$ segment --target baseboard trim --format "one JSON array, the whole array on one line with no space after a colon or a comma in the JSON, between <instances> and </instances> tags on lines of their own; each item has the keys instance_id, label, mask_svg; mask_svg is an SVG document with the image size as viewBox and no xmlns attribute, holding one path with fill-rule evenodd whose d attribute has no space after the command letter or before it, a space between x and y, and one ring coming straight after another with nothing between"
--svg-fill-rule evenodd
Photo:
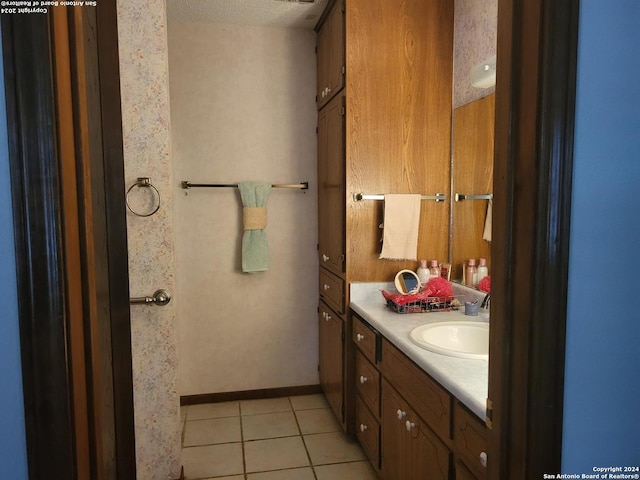
<instances>
[{"instance_id":1,"label":"baseboard trim","mask_svg":"<svg viewBox=\"0 0 640 480\"><path fill-rule=\"evenodd\" d=\"M180 396L180 405L191 405L207 403L214 403L228 401L257 399L274 398L288 396L305 395L322 393L320 385L308 385L304 386L298 386L274 388L240 391L201 394Z\"/></svg>"}]
</instances>

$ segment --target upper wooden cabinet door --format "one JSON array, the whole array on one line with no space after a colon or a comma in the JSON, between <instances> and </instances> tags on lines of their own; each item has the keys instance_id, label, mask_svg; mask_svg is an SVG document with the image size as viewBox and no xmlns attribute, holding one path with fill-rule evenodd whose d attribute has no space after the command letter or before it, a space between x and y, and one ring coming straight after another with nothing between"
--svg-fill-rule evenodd
<instances>
[{"instance_id":1,"label":"upper wooden cabinet door","mask_svg":"<svg viewBox=\"0 0 640 480\"><path fill-rule=\"evenodd\" d=\"M344 251L345 239L344 156L344 95L339 95L320 111L318 119L318 221L319 235L318 250L320 265L337 274L341 275L344 271L345 258Z\"/></svg>"},{"instance_id":2,"label":"upper wooden cabinet door","mask_svg":"<svg viewBox=\"0 0 640 480\"><path fill-rule=\"evenodd\" d=\"M339 0L332 8L318 33L317 44L317 105L319 109L335 96L344 86L345 53L344 10L344 0Z\"/></svg>"}]
</instances>

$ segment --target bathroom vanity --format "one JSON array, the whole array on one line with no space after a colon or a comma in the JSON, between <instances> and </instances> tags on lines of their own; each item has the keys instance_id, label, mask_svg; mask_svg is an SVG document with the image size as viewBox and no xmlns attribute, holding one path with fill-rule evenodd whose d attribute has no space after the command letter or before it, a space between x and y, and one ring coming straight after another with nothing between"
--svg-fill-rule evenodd
<instances>
[{"instance_id":1,"label":"bathroom vanity","mask_svg":"<svg viewBox=\"0 0 640 480\"><path fill-rule=\"evenodd\" d=\"M354 424L355 433L372 464L383 479L486 479L487 451L487 433L485 423L485 404L487 396L488 361L483 359L458 358L425 350L412 342L409 335L413 329L425 323L474 318L482 322L478 317L465 317L460 311L405 314L397 314L386 307L379 290L389 289L389 284L367 283L351 284L351 337L353 348L353 374L345 381L352 386L352 396L355 407Z\"/></svg>"}]
</instances>

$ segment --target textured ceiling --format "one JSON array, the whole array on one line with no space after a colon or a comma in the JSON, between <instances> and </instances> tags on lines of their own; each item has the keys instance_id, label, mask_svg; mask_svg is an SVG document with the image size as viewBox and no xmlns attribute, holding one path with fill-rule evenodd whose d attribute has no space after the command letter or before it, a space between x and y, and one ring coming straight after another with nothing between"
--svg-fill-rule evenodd
<instances>
[{"instance_id":1,"label":"textured ceiling","mask_svg":"<svg viewBox=\"0 0 640 480\"><path fill-rule=\"evenodd\" d=\"M218 24L225 24L280 27L313 29L326 5L329 0L317 0L313 3L300 3L288 0L167 0L167 13L169 22L202 22Z\"/></svg>"}]
</instances>

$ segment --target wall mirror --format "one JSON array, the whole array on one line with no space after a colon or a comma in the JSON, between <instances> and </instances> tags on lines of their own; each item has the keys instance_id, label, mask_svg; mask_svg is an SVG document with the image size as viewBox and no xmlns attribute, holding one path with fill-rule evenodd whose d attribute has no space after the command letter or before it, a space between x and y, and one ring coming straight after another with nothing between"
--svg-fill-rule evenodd
<instances>
[{"instance_id":1,"label":"wall mirror","mask_svg":"<svg viewBox=\"0 0 640 480\"><path fill-rule=\"evenodd\" d=\"M454 59L451 170L451 208L449 250L449 260L452 265L451 280L462 280L462 264L470 258L485 258L491 274L490 236L492 216L488 196L492 195L495 103L495 86L472 85L472 74L484 68L484 64L495 60L497 39L497 0L455 0Z\"/></svg>"}]
</instances>

